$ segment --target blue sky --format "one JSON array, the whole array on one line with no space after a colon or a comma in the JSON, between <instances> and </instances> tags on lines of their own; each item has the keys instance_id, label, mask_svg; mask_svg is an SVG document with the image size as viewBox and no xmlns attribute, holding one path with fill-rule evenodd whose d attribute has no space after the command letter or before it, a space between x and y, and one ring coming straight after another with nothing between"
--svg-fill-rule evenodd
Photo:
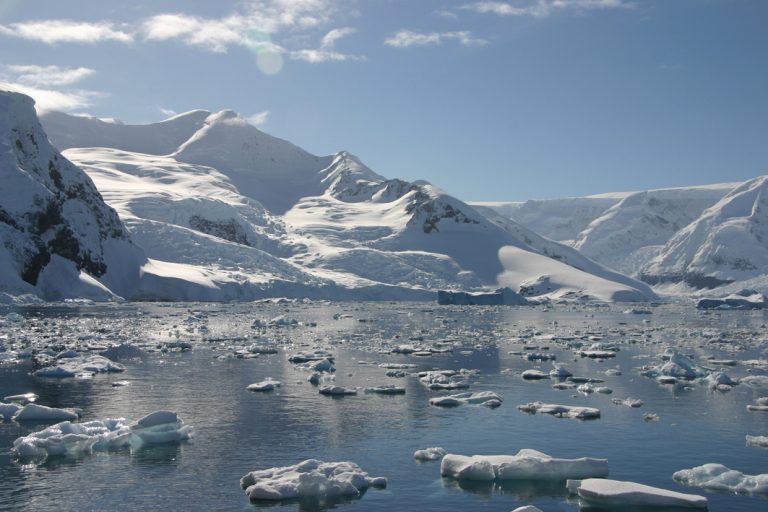
<instances>
[{"instance_id":1,"label":"blue sky","mask_svg":"<svg viewBox=\"0 0 768 512\"><path fill-rule=\"evenodd\" d=\"M0 82L11 83L37 98L39 107L116 118L133 123L153 122L194 108L237 110L267 132L289 140L318 155L347 149L384 176L427 180L466 200L519 200L743 180L768 172L768 0L336 0L170 1L0 0Z\"/></svg>"}]
</instances>

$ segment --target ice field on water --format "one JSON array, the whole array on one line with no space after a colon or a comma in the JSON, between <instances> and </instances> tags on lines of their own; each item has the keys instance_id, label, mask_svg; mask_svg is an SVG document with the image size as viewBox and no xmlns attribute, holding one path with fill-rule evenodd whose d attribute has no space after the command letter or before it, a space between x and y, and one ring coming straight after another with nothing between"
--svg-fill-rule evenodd
<instances>
[{"instance_id":1,"label":"ice field on water","mask_svg":"<svg viewBox=\"0 0 768 512\"><path fill-rule=\"evenodd\" d=\"M561 458L595 457L608 460L609 477L707 497L711 511L756 511L768 509L766 497L705 490L676 482L672 473L714 462L753 476L768 472L766 448L747 445L745 436L768 436L768 412L747 409L768 393L768 359L767 318L763 311L698 311L689 305L664 305L625 312L628 306L568 305L521 307L446 307L428 303L303 303L291 301L230 304L65 304L0 309L0 397L32 392L41 406L82 409L80 422L113 418L135 420L156 410L175 411L193 431L191 440L149 447L20 460L10 451L16 439L55 424L6 420L0 422L0 510L250 510L273 505L248 500L239 479L254 470L294 465L307 459L354 462L373 477L387 477L385 489L369 488L359 499L289 502L281 510L351 509L364 510L509 510L531 503L546 512L580 510L579 499L568 495L564 481L469 482L441 477L441 461L417 462L414 451L439 445L452 455L511 455L528 448ZM137 348L107 351L126 371L69 378L36 378L30 348L41 354L72 350L92 352L126 343ZM652 376L668 346L691 358L696 366L721 371L741 383L730 388L700 378L664 385ZM538 402L600 409L600 419L580 420L518 410L518 406ZM329 351L336 371L321 376L318 386L307 381L312 373L288 358L301 352ZM432 391L417 376L418 371L463 369L468 388ZM458 393L492 391L503 400L498 408L466 403L453 407L430 406L430 399ZM613 393L593 392L554 378L522 379L523 371L534 369L549 377L554 358L577 378L597 379L592 388L608 387ZM357 395L325 396L317 391L327 385L357 390ZM365 393L365 389L389 384L404 387L406 394ZM614 357L602 359L581 356L596 342L595 349L614 351ZM279 380L271 391L250 391L248 385ZM404 366L400 377L386 375L392 364ZM626 405L629 398L642 401L640 408Z\"/></svg>"}]
</instances>

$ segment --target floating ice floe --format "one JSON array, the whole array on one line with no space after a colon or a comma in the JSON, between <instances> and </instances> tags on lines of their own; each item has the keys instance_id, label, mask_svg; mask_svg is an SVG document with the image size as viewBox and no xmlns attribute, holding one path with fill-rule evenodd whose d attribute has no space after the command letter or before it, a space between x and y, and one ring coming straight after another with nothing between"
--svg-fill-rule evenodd
<instances>
[{"instance_id":1,"label":"floating ice floe","mask_svg":"<svg viewBox=\"0 0 768 512\"><path fill-rule=\"evenodd\" d=\"M436 406L448 407L457 406L463 404L468 404L483 405L489 407L499 407L504 400L497 394L490 391L484 391L475 393L469 392L439 397L430 398L429 403Z\"/></svg>"},{"instance_id":2,"label":"floating ice floe","mask_svg":"<svg viewBox=\"0 0 768 512\"><path fill-rule=\"evenodd\" d=\"M35 402L39 396L34 393L23 393L25 394L10 395L4 397L4 401L18 403L24 405Z\"/></svg>"},{"instance_id":3,"label":"floating ice floe","mask_svg":"<svg viewBox=\"0 0 768 512\"><path fill-rule=\"evenodd\" d=\"M57 360L54 365L41 368L33 373L34 376L39 377L66 378L84 374L91 375L102 373L121 372L125 370L125 367L103 356L97 355L87 355L71 358Z\"/></svg>"},{"instance_id":4,"label":"floating ice floe","mask_svg":"<svg viewBox=\"0 0 768 512\"><path fill-rule=\"evenodd\" d=\"M709 390L728 391L734 386L739 384L739 380L734 380L726 374L722 372L716 372L710 374L704 379L708 385Z\"/></svg>"},{"instance_id":5,"label":"floating ice floe","mask_svg":"<svg viewBox=\"0 0 768 512\"><path fill-rule=\"evenodd\" d=\"M768 405L754 405L750 404L746 406L746 410L753 412L768 412Z\"/></svg>"},{"instance_id":6,"label":"floating ice floe","mask_svg":"<svg viewBox=\"0 0 768 512\"><path fill-rule=\"evenodd\" d=\"M690 380L708 376L708 371L694 364L692 360L685 356L675 351L668 350L662 357L667 360L661 366L652 367L641 372L641 375L653 378L657 378L661 383L675 383L677 379ZM668 380L665 382L665 378L674 380Z\"/></svg>"},{"instance_id":7,"label":"floating ice floe","mask_svg":"<svg viewBox=\"0 0 768 512\"><path fill-rule=\"evenodd\" d=\"M423 449L416 450L413 455L414 459L421 461L432 461L440 459L447 454L446 450L441 447L431 447Z\"/></svg>"},{"instance_id":8,"label":"floating ice floe","mask_svg":"<svg viewBox=\"0 0 768 512\"><path fill-rule=\"evenodd\" d=\"M68 408L56 408L39 405L34 403L30 403L17 411L13 417L15 421L43 422L50 421L77 420L80 415L80 410Z\"/></svg>"},{"instance_id":9,"label":"floating ice floe","mask_svg":"<svg viewBox=\"0 0 768 512\"><path fill-rule=\"evenodd\" d=\"M522 372L521 377L526 380L534 380L549 379L550 377L548 374L542 371L534 369L529 369Z\"/></svg>"},{"instance_id":10,"label":"floating ice floe","mask_svg":"<svg viewBox=\"0 0 768 512\"><path fill-rule=\"evenodd\" d=\"M273 391L277 387L279 387L283 384L279 381L269 378L260 382L251 384L246 387L247 390L257 392L264 392Z\"/></svg>"},{"instance_id":11,"label":"floating ice floe","mask_svg":"<svg viewBox=\"0 0 768 512\"><path fill-rule=\"evenodd\" d=\"M130 448L139 448L145 445L171 443L190 438L191 426L185 426L175 413L167 411L158 411L143 418L134 424L130 424L123 418L97 420L81 423L75 423L64 421L15 440L11 451L13 456L23 459L40 459L50 456L58 456L75 455L95 451L118 450Z\"/></svg>"},{"instance_id":12,"label":"floating ice floe","mask_svg":"<svg viewBox=\"0 0 768 512\"><path fill-rule=\"evenodd\" d=\"M329 385L320 388L318 392L321 394L331 396L336 396L357 395L357 389L351 388L346 388L341 386Z\"/></svg>"},{"instance_id":13,"label":"floating ice floe","mask_svg":"<svg viewBox=\"0 0 768 512\"><path fill-rule=\"evenodd\" d=\"M540 509L532 505L524 505L526 506L519 507L513 510L512 512L544 512Z\"/></svg>"},{"instance_id":14,"label":"floating ice floe","mask_svg":"<svg viewBox=\"0 0 768 512\"><path fill-rule=\"evenodd\" d=\"M624 405L633 408L637 408L641 407L644 403L642 400L638 399L630 398L624 399L615 399L611 401L617 405Z\"/></svg>"},{"instance_id":15,"label":"floating ice floe","mask_svg":"<svg viewBox=\"0 0 768 512\"><path fill-rule=\"evenodd\" d=\"M391 384L383 385L370 388L365 388L365 393L384 394L388 395L405 394L407 390L403 387L398 386Z\"/></svg>"},{"instance_id":16,"label":"floating ice floe","mask_svg":"<svg viewBox=\"0 0 768 512\"><path fill-rule=\"evenodd\" d=\"M547 414L575 419L593 419L600 418L601 413L599 409L590 407L573 406L554 404L548 404L540 402L532 402L517 407L521 412Z\"/></svg>"},{"instance_id":17,"label":"floating ice floe","mask_svg":"<svg viewBox=\"0 0 768 512\"><path fill-rule=\"evenodd\" d=\"M768 376L764 375L750 375L752 376L747 376L740 379L739 383L755 388L768 388Z\"/></svg>"},{"instance_id":18,"label":"floating ice floe","mask_svg":"<svg viewBox=\"0 0 768 512\"><path fill-rule=\"evenodd\" d=\"M554 379L567 379L568 377L572 377L573 374L564 366L561 364L555 364L553 369L549 371L549 376Z\"/></svg>"},{"instance_id":19,"label":"floating ice floe","mask_svg":"<svg viewBox=\"0 0 768 512\"><path fill-rule=\"evenodd\" d=\"M424 371L418 374L419 380L428 388L434 390L443 390L464 389L469 387L468 377L474 374L474 371L461 369L460 371L450 370Z\"/></svg>"},{"instance_id":20,"label":"floating ice floe","mask_svg":"<svg viewBox=\"0 0 768 512\"><path fill-rule=\"evenodd\" d=\"M616 353L614 351L606 350L581 350L579 353L581 357L585 357L593 359L604 359L616 357Z\"/></svg>"},{"instance_id":21,"label":"floating ice floe","mask_svg":"<svg viewBox=\"0 0 768 512\"><path fill-rule=\"evenodd\" d=\"M746 435L746 445L751 446L757 446L765 448L768 448L768 436L754 436Z\"/></svg>"},{"instance_id":22,"label":"floating ice floe","mask_svg":"<svg viewBox=\"0 0 768 512\"><path fill-rule=\"evenodd\" d=\"M417 368L417 364L399 363L383 363L378 366L381 368L395 370L402 370L413 369Z\"/></svg>"},{"instance_id":23,"label":"floating ice floe","mask_svg":"<svg viewBox=\"0 0 768 512\"><path fill-rule=\"evenodd\" d=\"M50 426L43 430L16 439L11 450L13 456L24 459L36 459L51 456L76 455L82 453L89 453L95 450L114 450L129 447L131 434L130 429L124 418L101 420L80 423L73 423L66 421Z\"/></svg>"},{"instance_id":24,"label":"floating ice floe","mask_svg":"<svg viewBox=\"0 0 768 512\"><path fill-rule=\"evenodd\" d=\"M707 509L708 500L702 496L681 493L632 482L620 481L601 478L590 478L582 480L568 480L566 485L570 492L577 495L589 505L623 507L673 507Z\"/></svg>"},{"instance_id":25,"label":"floating ice floe","mask_svg":"<svg viewBox=\"0 0 768 512\"><path fill-rule=\"evenodd\" d=\"M608 475L608 463L606 459L586 458L568 459L554 458L544 453L529 449L522 449L515 455L467 456L451 454L446 454L441 463L441 475L458 479L480 481L507 480L565 480L571 478L600 478Z\"/></svg>"},{"instance_id":26,"label":"floating ice floe","mask_svg":"<svg viewBox=\"0 0 768 512\"><path fill-rule=\"evenodd\" d=\"M130 425L130 430L133 436L131 443L133 447L138 448L147 445L151 445L171 443L189 439L192 433L192 427L185 424L183 420L177 416L176 412L168 411L155 411L138 420Z\"/></svg>"},{"instance_id":27,"label":"floating ice floe","mask_svg":"<svg viewBox=\"0 0 768 512\"><path fill-rule=\"evenodd\" d=\"M710 463L692 468L678 471L673 474L673 479L684 484L709 490L742 494L768 494L768 474L747 475L735 470L730 469L720 464Z\"/></svg>"},{"instance_id":28,"label":"floating ice floe","mask_svg":"<svg viewBox=\"0 0 768 512\"><path fill-rule=\"evenodd\" d=\"M315 361L319 361L327 359L333 363L333 355L329 352L325 350L316 350L312 352L300 352L293 354L288 358L291 363L303 363Z\"/></svg>"},{"instance_id":29,"label":"floating ice floe","mask_svg":"<svg viewBox=\"0 0 768 512\"><path fill-rule=\"evenodd\" d=\"M302 368L313 372L326 373L331 373L337 371L329 359L323 359L318 361L306 363Z\"/></svg>"},{"instance_id":30,"label":"floating ice floe","mask_svg":"<svg viewBox=\"0 0 768 512\"><path fill-rule=\"evenodd\" d=\"M322 500L326 498L341 497L358 497L366 489L370 487L384 488L388 484L385 477L371 477L356 464L352 462L326 462L310 459L292 466L278 467L250 472L241 478L241 486L252 501L277 501L307 498Z\"/></svg>"}]
</instances>

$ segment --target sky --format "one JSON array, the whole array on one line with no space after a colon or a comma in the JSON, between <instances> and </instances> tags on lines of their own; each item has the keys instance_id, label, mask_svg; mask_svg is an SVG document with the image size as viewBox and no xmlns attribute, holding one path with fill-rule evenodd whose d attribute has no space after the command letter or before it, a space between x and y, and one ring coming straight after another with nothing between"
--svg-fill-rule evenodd
<instances>
[{"instance_id":1,"label":"sky","mask_svg":"<svg viewBox=\"0 0 768 512\"><path fill-rule=\"evenodd\" d=\"M35 97L39 110L59 110L134 123L155 122L191 109L235 110L265 132L284 138L319 156L347 149L384 177L429 181L464 200L495 201L551 198L745 180L768 172L768 0L278 0L208 1L0 0L0 81Z\"/></svg>"}]
</instances>

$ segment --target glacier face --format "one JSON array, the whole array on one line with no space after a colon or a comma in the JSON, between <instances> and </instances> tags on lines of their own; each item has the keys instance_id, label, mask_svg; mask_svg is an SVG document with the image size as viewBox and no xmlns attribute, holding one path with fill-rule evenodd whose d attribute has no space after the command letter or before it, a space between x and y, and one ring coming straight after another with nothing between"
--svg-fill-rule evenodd
<instances>
[{"instance_id":1,"label":"glacier face","mask_svg":"<svg viewBox=\"0 0 768 512\"><path fill-rule=\"evenodd\" d=\"M496 286L503 274L507 286L519 287L522 282L548 280L556 287L540 294L554 297L569 294L610 300L619 296L641 301L656 298L648 286L596 264L569 247L539 236L513 222L493 220L467 204L426 183L383 178L346 151L324 157L312 155L290 143L261 132L233 112L194 111L151 125L126 125L58 114L44 115L43 122L51 131L51 140L69 148L64 153L91 176L109 204L117 210L138 246L143 247L152 262L143 269L156 277L192 282L213 291L203 296L209 300L218 293L228 299L253 297L252 287L279 293L276 281L293 285L283 292L320 296L361 296L367 298L426 298L437 288L477 290ZM517 248L528 272L509 275L509 258L500 258L503 247ZM551 262L558 263L556 280L536 269L551 269ZM597 289L583 274L597 275L600 285ZM145 283L140 297L151 296L151 286ZM93 147L92 139L112 147Z\"/></svg>"}]
</instances>

